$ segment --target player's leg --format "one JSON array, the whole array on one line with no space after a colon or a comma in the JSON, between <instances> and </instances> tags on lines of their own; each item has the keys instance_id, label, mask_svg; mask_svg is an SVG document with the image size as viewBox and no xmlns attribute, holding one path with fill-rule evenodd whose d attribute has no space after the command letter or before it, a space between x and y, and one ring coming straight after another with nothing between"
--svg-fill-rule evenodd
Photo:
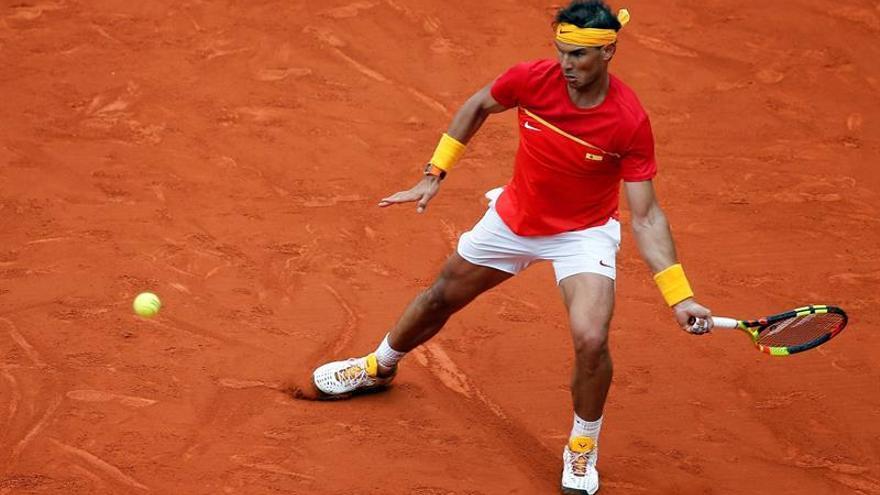
<instances>
[{"instance_id":1,"label":"player's leg","mask_svg":"<svg viewBox=\"0 0 880 495\"><path fill-rule=\"evenodd\" d=\"M347 398L352 392L373 389L389 384L396 370L396 364L405 354L433 337L443 326L450 316L465 306L479 295L513 276L515 272L502 270L469 262L456 252L447 261L435 282L411 302L391 331L380 344L376 351L363 357L328 363L316 369L313 374L315 386L328 398Z\"/></svg>"},{"instance_id":2,"label":"player's leg","mask_svg":"<svg viewBox=\"0 0 880 495\"><path fill-rule=\"evenodd\" d=\"M613 279L596 273L580 273L563 279L559 285L567 308L574 347L575 357L571 386L575 415L569 444L564 453L563 487L566 493L594 493L598 488L598 474L595 468L598 456L598 440L604 406L612 378L612 364L608 343L609 327L613 312L615 284Z\"/></svg>"},{"instance_id":3,"label":"player's leg","mask_svg":"<svg viewBox=\"0 0 880 495\"><path fill-rule=\"evenodd\" d=\"M598 457L598 443L604 405L612 378L612 364L608 344L608 333L614 307L616 268L615 260L620 240L620 225L616 220L610 219L604 225L557 235L546 242L541 253L543 258L552 260L557 279L568 313L575 355L571 386L574 414L570 440L564 449L562 483L564 493L591 494L598 490L599 480L596 464Z\"/></svg>"},{"instance_id":4,"label":"player's leg","mask_svg":"<svg viewBox=\"0 0 880 495\"><path fill-rule=\"evenodd\" d=\"M461 309L481 294L513 276L513 274L494 268L479 265L469 262L456 252L447 260L439 276L429 288L420 294L411 302L387 336L389 346L396 351L406 353L432 338L443 326L452 314Z\"/></svg>"},{"instance_id":5,"label":"player's leg","mask_svg":"<svg viewBox=\"0 0 880 495\"><path fill-rule=\"evenodd\" d=\"M572 394L575 412L582 418L592 422L601 417L612 376L612 364L608 344L608 331L614 307L614 280L596 273L581 273L567 278L559 283L568 313L575 354L575 360L572 381Z\"/></svg>"},{"instance_id":6,"label":"player's leg","mask_svg":"<svg viewBox=\"0 0 880 495\"><path fill-rule=\"evenodd\" d=\"M390 332L381 342L375 352L363 357L328 363L315 370L313 374L314 383L320 392L333 398L345 398L353 392L385 385L393 378L398 361L407 353L432 337L441 329L450 316L481 294L526 268L537 257L528 247L528 242L510 230L491 205L475 227L461 236L455 253L448 259L438 278L430 287L411 302Z\"/></svg>"}]
</instances>

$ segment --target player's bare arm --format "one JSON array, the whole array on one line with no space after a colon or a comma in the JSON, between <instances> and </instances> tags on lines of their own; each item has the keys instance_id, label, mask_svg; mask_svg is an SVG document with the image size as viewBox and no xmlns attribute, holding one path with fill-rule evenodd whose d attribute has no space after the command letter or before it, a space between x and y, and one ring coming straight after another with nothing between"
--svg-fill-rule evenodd
<instances>
[{"instance_id":1,"label":"player's bare arm","mask_svg":"<svg viewBox=\"0 0 880 495\"><path fill-rule=\"evenodd\" d=\"M677 263L676 251L667 219L657 200L652 181L625 182L624 186L631 213L632 230L641 256L654 274L660 273ZM701 334L708 332L712 328L711 312L695 301L692 295L676 303L672 306L676 319L681 327L690 333ZM701 324L691 325L693 319L697 319Z\"/></svg>"},{"instance_id":2,"label":"player's bare arm","mask_svg":"<svg viewBox=\"0 0 880 495\"><path fill-rule=\"evenodd\" d=\"M448 129L446 134L463 145L467 144L489 115L502 112L507 109L496 101L491 94L491 84L482 88L468 99L456 113ZM379 207L385 207L400 203L417 202L417 213L423 213L428 203L439 191L442 176L426 173L422 179L410 189L398 192L380 200Z\"/></svg>"}]
</instances>

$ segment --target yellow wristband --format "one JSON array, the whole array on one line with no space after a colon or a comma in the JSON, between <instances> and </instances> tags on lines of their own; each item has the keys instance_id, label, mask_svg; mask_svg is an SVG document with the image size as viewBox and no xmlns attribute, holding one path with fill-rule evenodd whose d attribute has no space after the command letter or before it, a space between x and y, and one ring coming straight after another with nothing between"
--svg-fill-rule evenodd
<instances>
[{"instance_id":1,"label":"yellow wristband","mask_svg":"<svg viewBox=\"0 0 880 495\"><path fill-rule=\"evenodd\" d=\"M439 142L429 163L444 171L449 172L461 157L466 149L466 145L460 142L446 133L444 133Z\"/></svg>"},{"instance_id":2,"label":"yellow wristband","mask_svg":"<svg viewBox=\"0 0 880 495\"><path fill-rule=\"evenodd\" d=\"M685 275L681 264L676 263L654 275L654 279L662 294L667 303L670 307L688 298L693 297L693 292Z\"/></svg>"}]
</instances>

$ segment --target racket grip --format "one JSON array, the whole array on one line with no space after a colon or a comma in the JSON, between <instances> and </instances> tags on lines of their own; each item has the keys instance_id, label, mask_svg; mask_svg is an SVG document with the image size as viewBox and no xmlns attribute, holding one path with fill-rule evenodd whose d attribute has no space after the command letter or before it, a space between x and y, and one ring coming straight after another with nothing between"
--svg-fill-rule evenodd
<instances>
[{"instance_id":1,"label":"racket grip","mask_svg":"<svg viewBox=\"0 0 880 495\"><path fill-rule=\"evenodd\" d=\"M738 328L738 320L733 318L723 317L712 317L713 323L715 328L732 329Z\"/></svg>"},{"instance_id":2,"label":"racket grip","mask_svg":"<svg viewBox=\"0 0 880 495\"><path fill-rule=\"evenodd\" d=\"M729 329L733 329L738 328L738 320L732 318L722 317L712 317L714 328ZM696 321L696 317L691 317L688 322L689 325L693 325Z\"/></svg>"}]
</instances>

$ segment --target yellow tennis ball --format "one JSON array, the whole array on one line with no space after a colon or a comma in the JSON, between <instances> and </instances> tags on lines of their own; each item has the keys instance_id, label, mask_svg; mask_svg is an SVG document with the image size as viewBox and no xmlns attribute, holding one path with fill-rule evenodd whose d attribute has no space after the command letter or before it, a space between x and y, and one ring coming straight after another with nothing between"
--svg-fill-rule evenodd
<instances>
[{"instance_id":1,"label":"yellow tennis ball","mask_svg":"<svg viewBox=\"0 0 880 495\"><path fill-rule=\"evenodd\" d=\"M155 293L145 292L140 294L134 299L133 306L134 312L141 317L149 318L155 316L159 311L161 307L161 301Z\"/></svg>"}]
</instances>

